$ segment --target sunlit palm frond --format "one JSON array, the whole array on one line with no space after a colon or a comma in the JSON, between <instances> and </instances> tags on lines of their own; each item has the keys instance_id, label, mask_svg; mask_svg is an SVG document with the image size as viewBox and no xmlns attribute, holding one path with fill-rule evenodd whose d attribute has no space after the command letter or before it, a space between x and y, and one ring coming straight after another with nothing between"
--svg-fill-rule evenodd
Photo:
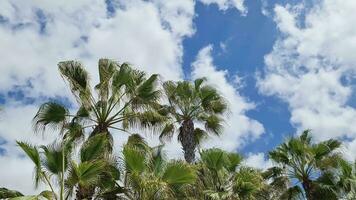
<instances>
[{"instance_id":1,"label":"sunlit palm frond","mask_svg":"<svg viewBox=\"0 0 356 200\"><path fill-rule=\"evenodd\" d=\"M168 163L162 176L162 178L165 182L174 187L177 187L184 184L193 184L196 178L196 174L194 168L186 163L178 161L173 161L169 163Z\"/></svg>"}]
</instances>

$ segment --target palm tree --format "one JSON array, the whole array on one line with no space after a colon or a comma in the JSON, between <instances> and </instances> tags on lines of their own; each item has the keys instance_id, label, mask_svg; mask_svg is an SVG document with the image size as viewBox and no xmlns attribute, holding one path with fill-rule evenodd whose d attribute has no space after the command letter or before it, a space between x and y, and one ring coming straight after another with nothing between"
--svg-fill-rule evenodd
<instances>
[{"instance_id":1,"label":"palm tree","mask_svg":"<svg viewBox=\"0 0 356 200\"><path fill-rule=\"evenodd\" d=\"M47 127L63 130L64 127L71 122L74 123L85 124L84 128L92 128L90 136L98 134L105 134L112 141L112 137L109 129L127 132L127 127L140 125L144 127L149 127L157 125L165 119L152 108L157 106L160 95L160 91L156 89L158 74L151 75L148 79L144 72L132 69L127 63L121 64L108 59L99 59L99 83L94 87L98 95L94 95L91 88L88 73L78 61L65 61L58 64L61 75L67 82L80 107L76 114L70 114L67 108L60 104L52 102L48 102L42 105L34 119L35 127L35 131L42 131ZM118 127L119 123L123 127Z\"/></svg>"},{"instance_id":2,"label":"palm tree","mask_svg":"<svg viewBox=\"0 0 356 200\"><path fill-rule=\"evenodd\" d=\"M338 199L342 199L347 200L356 199L356 163L351 163L343 159L340 159L338 165L339 166L335 169L330 169L323 174L319 179L323 184L322 186L333 192L337 198Z\"/></svg>"},{"instance_id":3,"label":"palm tree","mask_svg":"<svg viewBox=\"0 0 356 200\"><path fill-rule=\"evenodd\" d=\"M222 120L221 116L227 109L227 105L222 96L218 93L216 89L211 86L204 84L205 79L197 79L192 83L188 81L180 81L176 82L168 81L163 84L164 92L168 99L168 105L161 107L161 114L169 116L171 119L164 127L160 135L160 140L171 138L177 129L178 131L178 139L182 145L184 153L184 157L187 162L190 163L194 162L195 158L195 152L196 148L204 137L211 133L216 135L220 135L222 128ZM195 127L196 124L203 124L204 128Z\"/></svg>"},{"instance_id":4,"label":"palm tree","mask_svg":"<svg viewBox=\"0 0 356 200\"><path fill-rule=\"evenodd\" d=\"M304 198L300 187L296 186L290 186L291 184L289 177L283 174L283 168L276 167L272 167L261 173L265 183L261 190L257 193L256 198L258 200L269 200L273 199L288 200L303 200Z\"/></svg>"},{"instance_id":5,"label":"palm tree","mask_svg":"<svg viewBox=\"0 0 356 200\"><path fill-rule=\"evenodd\" d=\"M67 199L73 195L74 188L76 191L76 199L79 200L92 197L95 188L100 191L97 196L104 194L110 187L113 188L119 178L115 175L119 173L115 163L107 157L108 155L103 156L103 152L105 152L109 142L105 136L101 134L89 138L89 139L84 142L79 151L79 164L75 160L76 158L73 154L73 142L56 143L45 146L35 146L22 142L17 142L18 144L26 154L33 162L35 166L35 185L36 187L42 182L50 187L53 199L58 199L58 196L63 199ZM54 185L65 186L65 188L60 188L60 192L56 193ZM61 197L65 189L67 193L65 198Z\"/></svg>"},{"instance_id":6,"label":"palm tree","mask_svg":"<svg viewBox=\"0 0 356 200\"><path fill-rule=\"evenodd\" d=\"M194 168L188 164L180 161L167 161L162 153L161 146L153 148L149 147L143 139L138 135L131 135L123 150L123 171L125 172L122 179L125 189L125 195L124 199L136 200L137 199L164 200L162 199L185 199L185 192L186 188L193 184L196 180L196 176Z\"/></svg>"},{"instance_id":7,"label":"palm tree","mask_svg":"<svg viewBox=\"0 0 356 200\"><path fill-rule=\"evenodd\" d=\"M94 196L101 197L116 189L120 186L115 182L120 179L120 173L115 160L111 155L105 153L108 151L104 148L107 148L109 142L104 134L99 134L89 138L80 148L79 157L80 163L76 163L73 159L69 165L68 175L65 181L66 186L67 190L67 195L71 196L76 188L76 199L79 200L84 199L88 199ZM100 191L94 194L95 190Z\"/></svg>"},{"instance_id":8,"label":"palm tree","mask_svg":"<svg viewBox=\"0 0 356 200\"><path fill-rule=\"evenodd\" d=\"M201 160L198 164L198 174L199 180L194 191L195 194L199 194L199 199L210 200L215 200L254 199L255 195L262 187L262 177L258 171L248 167L241 166L242 156L236 153L229 153L217 148L204 150L200 153L201 157Z\"/></svg>"},{"instance_id":9,"label":"palm tree","mask_svg":"<svg viewBox=\"0 0 356 200\"><path fill-rule=\"evenodd\" d=\"M64 177L65 170L67 166L69 155L69 148L54 143L54 144L46 146L39 146L41 147L31 145L27 143L18 141L17 143L27 156L31 159L35 166L34 173L35 185L36 189L41 182L42 182L49 186L54 197L57 200L57 196L55 190L52 178L53 176L55 180L55 183L61 186L64 181L63 177ZM62 194L64 188L60 187L60 198L63 199ZM64 154L61 152L65 152ZM63 158L63 154L65 157Z\"/></svg>"},{"instance_id":10,"label":"palm tree","mask_svg":"<svg viewBox=\"0 0 356 200\"><path fill-rule=\"evenodd\" d=\"M332 139L318 143L312 143L312 139L309 130L305 130L299 137L294 137L285 142L269 153L269 156L277 165L271 169L270 168L272 180L289 178L291 184L286 191L288 193L298 194L297 196L303 193L308 200L324 199L325 195L329 199L337 199L336 194L329 189L325 183L325 176L327 171L337 167L338 163L341 160L340 155L336 150L340 147L341 143L338 141Z\"/></svg>"},{"instance_id":11,"label":"palm tree","mask_svg":"<svg viewBox=\"0 0 356 200\"><path fill-rule=\"evenodd\" d=\"M80 63L75 61L65 61L58 64L61 75L67 82L79 105L78 112L72 115L65 106L56 102L47 102L42 105L34 118L34 127L36 132L43 132L47 128L54 130L58 130L62 137L62 141L69 140L75 141L84 138L85 130L92 128L90 131L90 138L101 133L111 142L107 143L106 151L110 154L112 150L113 140L110 130L117 130L127 132L129 127L154 127L162 123L166 119L153 109L157 107L160 96L160 91L156 89L156 84L158 75L154 74L147 78L144 72L132 69L129 65L125 63L121 65L114 61L106 59L99 59L99 82L95 87L97 95L93 94L92 89L89 83L89 75ZM61 184L61 200L63 199L64 181ZM64 175L64 171L60 174ZM63 176L60 180L64 180ZM80 192L85 190L77 190ZM89 193L93 194L93 190ZM116 126L121 124L121 127Z\"/></svg>"},{"instance_id":12,"label":"palm tree","mask_svg":"<svg viewBox=\"0 0 356 200\"><path fill-rule=\"evenodd\" d=\"M15 197L23 196L23 194L21 192L13 190L10 190L6 188L0 188L0 199L14 198Z\"/></svg>"}]
</instances>

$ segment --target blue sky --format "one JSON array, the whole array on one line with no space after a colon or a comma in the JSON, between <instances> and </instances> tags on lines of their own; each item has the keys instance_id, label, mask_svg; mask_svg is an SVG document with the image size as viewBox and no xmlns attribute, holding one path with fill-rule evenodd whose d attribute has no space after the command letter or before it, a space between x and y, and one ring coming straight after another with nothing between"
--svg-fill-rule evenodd
<instances>
[{"instance_id":1,"label":"blue sky","mask_svg":"<svg viewBox=\"0 0 356 200\"><path fill-rule=\"evenodd\" d=\"M227 118L223 136L210 138L203 144L203 148L218 147L230 151L239 151L245 155L247 165L264 168L271 165L266 153L287 138L306 129L312 129L316 141L332 138L346 139L344 145L345 156L351 160L355 159L356 145L355 75L356 29L356 1L352 0L187 0L177 1L155 0L135 0L131 1L115 0L80 0L73 2L47 2L12 0L2 0L0 4L0 104L3 108L0 119L0 163L8 163L0 165L0 185L29 193L33 192L31 180L32 166L29 160L23 157L14 140L23 140L37 144L52 141L56 135L51 133L39 137L32 134L31 120L41 103L50 100L61 101L75 110L76 103L57 71L56 64L60 61L73 59L81 61L89 72L93 82L97 81L97 61L101 56L129 63L149 73L160 73L165 80L193 79L202 76L207 77L208 83L217 87L230 103L231 113ZM166 146L167 154L173 157L181 157L181 149L176 140ZM115 133L116 147L120 147L128 136ZM146 136L151 145L157 144L157 138ZM15 176L22 177L25 181L17 184Z\"/></svg>"},{"instance_id":2,"label":"blue sky","mask_svg":"<svg viewBox=\"0 0 356 200\"><path fill-rule=\"evenodd\" d=\"M244 96L258 104L257 109L249 111L247 115L263 123L266 130L266 135L248 144L242 149L243 153L252 152L268 151L283 140L284 135L293 133L295 131L289 122L288 106L275 97L267 97L259 94L256 88L256 82L255 73L262 70L264 65L264 56L272 50L278 31L275 23L271 17L263 15L261 11L262 5L262 1L247 1L245 4L248 9L248 14L243 17L237 9L231 9L221 12L216 4L207 6L199 2L196 5L196 10L197 16L194 21L196 28L196 32L192 37L185 39L183 43L184 47L183 66L186 76L189 76L190 70L190 64L194 61L196 56L200 49L209 44L214 45L213 55L215 64L221 69L228 70L230 74L230 79L234 79L233 75L237 74L243 78L244 86L239 90ZM273 5L277 3L286 3L279 1L270 1L267 10L273 9Z\"/></svg>"}]
</instances>

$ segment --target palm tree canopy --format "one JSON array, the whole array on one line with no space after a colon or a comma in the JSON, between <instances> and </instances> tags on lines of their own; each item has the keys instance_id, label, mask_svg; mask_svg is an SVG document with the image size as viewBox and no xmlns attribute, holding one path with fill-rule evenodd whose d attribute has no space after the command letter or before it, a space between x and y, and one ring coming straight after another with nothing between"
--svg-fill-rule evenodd
<instances>
[{"instance_id":1,"label":"palm tree canopy","mask_svg":"<svg viewBox=\"0 0 356 200\"><path fill-rule=\"evenodd\" d=\"M269 153L269 158L277 164L277 165L269 170L269 177L276 183L280 181L287 181L296 182L298 183L288 188L286 188L284 196L288 195L299 196L304 193L307 199L319 199L326 195L329 198L336 199L336 195L328 185L330 185L330 176L328 176L329 172L336 169L341 159L340 153L336 150L340 149L341 143L337 140L332 139L317 143L312 143L312 138L309 130L305 130L299 137L293 137L288 140Z\"/></svg>"},{"instance_id":2,"label":"palm tree canopy","mask_svg":"<svg viewBox=\"0 0 356 200\"><path fill-rule=\"evenodd\" d=\"M192 83L188 81L177 81L179 82L168 81L163 84L164 91L168 99L168 105L164 106L161 111L162 114L168 114L173 118L171 122L166 124L160 136L161 139L170 138L176 129L174 123L175 122L181 123L186 120L192 120L204 124L204 130L197 127L194 131L198 141L209 132L218 135L221 133L222 127L221 123L222 119L220 115L227 111L227 104L225 100L214 87L204 84L205 78L197 79Z\"/></svg>"},{"instance_id":3,"label":"palm tree canopy","mask_svg":"<svg viewBox=\"0 0 356 200\"><path fill-rule=\"evenodd\" d=\"M152 148L147 145L143 138L138 135L131 135L123 150L123 159L125 171L124 185L128 189L127 196L132 197L129 199L164 199L177 197L177 195L182 195L179 191L196 181L196 174L194 168L186 163L179 161L167 161L161 151L161 146Z\"/></svg>"}]
</instances>

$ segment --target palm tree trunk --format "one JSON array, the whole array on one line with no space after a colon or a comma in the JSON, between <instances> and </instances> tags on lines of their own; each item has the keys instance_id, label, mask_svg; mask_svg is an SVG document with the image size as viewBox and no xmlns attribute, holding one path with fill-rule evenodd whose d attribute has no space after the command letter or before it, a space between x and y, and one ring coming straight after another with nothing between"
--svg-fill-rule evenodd
<instances>
[{"instance_id":1,"label":"palm tree trunk","mask_svg":"<svg viewBox=\"0 0 356 200\"><path fill-rule=\"evenodd\" d=\"M95 191L95 188L91 187L90 188L86 188L82 187L80 185L77 187L76 194L76 200L82 200L86 199L88 200L92 199L93 196Z\"/></svg>"},{"instance_id":2,"label":"palm tree trunk","mask_svg":"<svg viewBox=\"0 0 356 200\"><path fill-rule=\"evenodd\" d=\"M307 200L314 200L313 193L313 185L312 181L308 179L304 179L302 183L303 188L305 192Z\"/></svg>"},{"instance_id":3,"label":"palm tree trunk","mask_svg":"<svg viewBox=\"0 0 356 200\"><path fill-rule=\"evenodd\" d=\"M196 143L194 133L194 124L192 120L184 120L180 129L181 133L180 134L181 136L180 141L182 145L184 153L184 157L187 162L189 163L193 163L195 160L195 155Z\"/></svg>"}]
</instances>

